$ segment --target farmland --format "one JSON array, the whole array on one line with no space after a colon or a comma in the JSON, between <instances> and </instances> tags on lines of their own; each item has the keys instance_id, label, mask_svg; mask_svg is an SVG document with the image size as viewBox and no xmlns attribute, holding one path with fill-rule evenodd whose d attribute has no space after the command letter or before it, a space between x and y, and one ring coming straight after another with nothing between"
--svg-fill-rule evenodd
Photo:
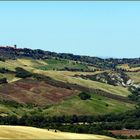
<instances>
[{"instance_id":1,"label":"farmland","mask_svg":"<svg viewBox=\"0 0 140 140\"><path fill-rule=\"evenodd\" d=\"M64 132L55 132L51 130L50 131L43 129L36 128L32 127L18 126L5 126L1 125L0 128L0 139L21 139L21 137L25 139L91 139L96 140L100 139L105 140L103 139L113 140L113 138L109 138L111 137L97 135L85 134L68 133Z\"/></svg>"},{"instance_id":2,"label":"farmland","mask_svg":"<svg viewBox=\"0 0 140 140\"><path fill-rule=\"evenodd\" d=\"M40 50L33 50L23 49L15 50L16 52L4 55L2 59L0 59L0 78L1 82L0 87L0 123L4 125L17 125L32 126L42 128L56 129L66 132L59 132L45 131L47 134L42 133L39 129L36 131L49 138L56 138L56 134L61 134L60 138L67 138L62 136L68 136L68 138L76 138L82 137L78 134L71 134L67 132L82 133L87 133L88 135L83 134L82 138L90 138L91 134L95 134L106 135L115 137L115 135L109 133L109 127L113 130L126 128L139 129L137 117L139 114L139 103L138 105L139 97L139 89L134 89L139 87L140 80L139 76L138 67L139 59L126 59L122 60L112 59L103 59L85 56L78 56L63 54L47 53ZM7 128L1 127L6 130L0 132L9 133L6 129L12 129L16 131L17 128L13 126ZM49 137L49 133L53 133L54 137ZM28 138L34 138L34 133L29 135L33 136ZM18 127L18 128L22 130L26 127ZM41 138L43 137L35 135L37 137ZM24 133L23 130L19 135ZM29 130L29 126L25 128ZM9 134L11 138L13 136Z\"/></svg>"},{"instance_id":3,"label":"farmland","mask_svg":"<svg viewBox=\"0 0 140 140\"><path fill-rule=\"evenodd\" d=\"M0 75L2 77L6 77L9 83L0 87L0 98L3 100L15 101L21 104L28 104L30 103L41 106L46 106L51 105L50 107L42 111L43 114L56 115L64 115L68 114L70 115L75 114L80 115L85 114L92 115L105 114L113 112L119 113L124 111L133 109L136 104L130 103L126 103L117 99L112 99L98 95L93 92L90 93L92 96L91 100L83 101L79 99L78 94L81 91L63 88L54 86L42 81L38 81L33 78L27 79L23 79L16 77L14 73L10 74L5 73ZM40 75L48 76L53 79L57 81L63 82L66 84L76 84L83 87L91 89L98 89L108 93L127 98L127 96L131 94L126 87L118 86L113 86L108 84L81 78L82 77L75 77L75 75L94 75L105 71L86 72L80 71L59 71L57 70L66 66L72 67L87 68L85 65L76 63L74 61L49 59L45 60L37 60L26 58L21 58L14 60L7 60L4 62L0 62L0 67L3 68L4 66L8 69L14 71L16 67L20 67L25 69L33 73L42 74ZM28 110L26 107L22 107L18 113L18 109L13 108L14 111L12 111L7 107L2 105L0 110L2 115L11 114L8 112L17 112L15 113L11 113L19 116L23 113L24 109L26 113L30 113L30 112L34 111L34 108Z\"/></svg>"},{"instance_id":4,"label":"farmland","mask_svg":"<svg viewBox=\"0 0 140 140\"><path fill-rule=\"evenodd\" d=\"M115 135L119 135L128 136L139 136L140 134L140 130L113 130L109 131L111 132Z\"/></svg>"}]
</instances>

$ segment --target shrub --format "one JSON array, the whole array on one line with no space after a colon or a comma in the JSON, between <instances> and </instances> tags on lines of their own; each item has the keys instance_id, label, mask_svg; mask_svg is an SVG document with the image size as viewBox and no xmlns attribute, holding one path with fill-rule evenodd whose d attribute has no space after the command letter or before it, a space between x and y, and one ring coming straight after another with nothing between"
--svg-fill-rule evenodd
<instances>
[{"instance_id":1,"label":"shrub","mask_svg":"<svg viewBox=\"0 0 140 140\"><path fill-rule=\"evenodd\" d=\"M2 74L7 73L14 73L14 72L8 69L4 68L0 68L0 73L4 73Z\"/></svg>"},{"instance_id":2,"label":"shrub","mask_svg":"<svg viewBox=\"0 0 140 140\"><path fill-rule=\"evenodd\" d=\"M110 105L106 104L106 108L107 107Z\"/></svg>"},{"instance_id":3,"label":"shrub","mask_svg":"<svg viewBox=\"0 0 140 140\"><path fill-rule=\"evenodd\" d=\"M33 75L31 73L23 69L24 68L17 67L16 70L16 77L23 78L31 77Z\"/></svg>"},{"instance_id":4,"label":"shrub","mask_svg":"<svg viewBox=\"0 0 140 140\"><path fill-rule=\"evenodd\" d=\"M85 100L92 98L91 97L91 95L85 92L81 92L79 95L80 99Z\"/></svg>"},{"instance_id":5,"label":"shrub","mask_svg":"<svg viewBox=\"0 0 140 140\"><path fill-rule=\"evenodd\" d=\"M5 59L4 58L0 58L0 61L5 62Z\"/></svg>"},{"instance_id":6,"label":"shrub","mask_svg":"<svg viewBox=\"0 0 140 140\"><path fill-rule=\"evenodd\" d=\"M6 78L2 78L1 80L0 78L0 84L2 84L7 83L7 79Z\"/></svg>"}]
</instances>

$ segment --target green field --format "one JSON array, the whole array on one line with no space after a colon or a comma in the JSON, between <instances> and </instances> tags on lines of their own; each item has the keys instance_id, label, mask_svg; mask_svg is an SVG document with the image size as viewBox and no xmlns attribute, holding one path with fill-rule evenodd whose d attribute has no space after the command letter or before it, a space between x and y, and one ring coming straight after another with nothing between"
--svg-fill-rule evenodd
<instances>
[{"instance_id":1,"label":"green field","mask_svg":"<svg viewBox=\"0 0 140 140\"><path fill-rule=\"evenodd\" d=\"M70 76L68 71L68 73L64 72L64 73L60 71L42 71L34 70L34 72L46 75L51 77L55 79L56 80L57 80L70 83L76 84L86 87L96 89L100 89L104 91L109 92L109 93L118 95L126 97L130 94L131 94L128 90L127 88L120 86L113 86L108 84L95 81L83 79L79 77L79 78L71 76L71 74ZM92 74L96 74L97 72L94 73L93 71ZM74 71L73 73L75 73Z\"/></svg>"},{"instance_id":2,"label":"green field","mask_svg":"<svg viewBox=\"0 0 140 140\"><path fill-rule=\"evenodd\" d=\"M44 61L48 64L47 65L41 66L36 66L35 68L43 70L61 70L67 68L65 67L73 69L86 70L89 68L85 65L77 63L74 61L59 59L60 60L54 59L48 59Z\"/></svg>"},{"instance_id":3,"label":"green field","mask_svg":"<svg viewBox=\"0 0 140 140\"><path fill-rule=\"evenodd\" d=\"M29 71L34 73L38 73L43 75L48 76L56 80L65 82L66 83L70 83L75 84L92 89L99 89L108 93L126 97L130 94L131 94L127 88L120 86L113 86L108 84L90 80L88 79L83 79L79 77L75 77L75 75L93 75L95 74L104 72L105 71L87 72L79 72L65 71L61 71L51 70L54 69L60 69L65 67L66 66L73 68L85 69L88 67L84 65L73 62L75 61L61 60L52 59L42 60L37 60L29 59L25 58L27 59L8 60L5 62L1 62L0 60L0 67L2 68L4 67L10 70L15 70L16 67L21 67ZM85 114L94 115L112 113L110 112L116 113L123 112L130 109L133 109L135 105L116 100L101 96L92 93L92 97L91 100L82 101L84 100L82 100L76 95L75 94L71 96L70 95L64 99L63 98L59 101L54 104L53 101L51 105L43 110L40 110L40 108L29 108L26 106L17 108L10 106L5 105L1 103L0 106L0 114L3 115L10 115L10 114L18 116L24 115L26 113L40 113L52 115L59 115L66 114L70 115L75 114L80 115ZM44 94L48 93L46 90L49 90L44 86L47 86L43 83L29 83L28 85L28 82L23 80L23 84L19 82L21 85L21 87L15 87L13 90L10 86L11 90L9 94L10 99L17 100L26 100L30 98L34 95L36 96L32 98L39 102L43 102L44 103L47 97L48 98L49 97ZM0 78L6 77L8 80L8 82L14 82L19 80L21 79L14 76L16 75L12 74L0 74ZM53 94L56 93L59 95L63 94L62 91L56 87L54 89L54 86L50 93L53 95L49 96L53 99L54 99ZM137 82L139 82L139 73L127 73L129 76ZM26 89L25 90L22 86L29 86L29 84L32 88L30 90ZM20 94L14 93L15 92L19 91L19 88L21 93L21 97L20 99ZM37 100L37 97L35 93L39 94L40 91L40 95ZM5 93L8 94L8 91ZM36 85L40 85L39 87ZM29 98L26 97L29 96ZM45 98L42 97L45 96Z\"/></svg>"},{"instance_id":4,"label":"green field","mask_svg":"<svg viewBox=\"0 0 140 140\"><path fill-rule=\"evenodd\" d=\"M30 71L40 73L51 77L57 80L63 81L66 82L73 83L84 86L90 88L100 89L104 91L109 92L109 93L124 96L129 96L127 95L132 94L127 90L129 89L119 86L114 86L99 82L95 81L87 80L80 78L72 77L76 74L95 74L103 71L91 72L74 72L64 71L66 72L60 71L55 71L51 70L51 71L38 70L34 67L46 67L50 65L51 65L55 66L57 61L59 66L61 65L65 66L68 62L67 60L63 60L61 64L60 61L56 60L47 60L45 61L41 60L35 61L37 60L27 59L18 59L16 60L9 60L5 62L0 62L0 67L5 67L11 70L13 70L17 67L22 67ZM19 80L16 78L15 79L13 75L8 75L5 77L7 77L9 81L15 80ZM74 65L78 65L80 64L76 64ZM82 65L81 67L83 67ZM62 66L61 67L62 69Z\"/></svg>"},{"instance_id":5,"label":"green field","mask_svg":"<svg viewBox=\"0 0 140 140\"><path fill-rule=\"evenodd\" d=\"M32 103L24 104L18 103L14 101L7 101L5 100L4 102L3 98L1 101L0 99L0 116L14 116L12 115L19 117L20 117L26 114L27 115L39 114L42 113L44 107L45 109L46 107L45 105L43 108L39 106L36 106Z\"/></svg>"},{"instance_id":6,"label":"green field","mask_svg":"<svg viewBox=\"0 0 140 140\"><path fill-rule=\"evenodd\" d=\"M112 112L114 113L118 113L133 109L134 109L134 104L125 103L123 102L111 99L91 93L92 96L91 99L87 100L81 100L78 95L77 97L76 95L69 98L65 100L58 104L54 105L47 109L43 111L43 114L54 115L58 116L65 115L74 115L72 114L80 115L84 115L84 114L88 115L92 115L107 114Z\"/></svg>"},{"instance_id":7,"label":"green field","mask_svg":"<svg viewBox=\"0 0 140 140\"><path fill-rule=\"evenodd\" d=\"M22 116L26 114L40 114L53 116L54 115L58 116L65 115L71 115L75 114L78 115L82 115L86 114L87 115L92 115L107 114L113 112L113 113L117 113L124 112L124 111L131 110L135 108L135 105L133 104L123 102L105 97L97 95L93 93L89 93L91 94L91 99L87 100L81 100L77 93L76 95L70 96L66 98L66 99L59 102L42 107L34 107L27 104L28 105L24 105L20 106L20 103L17 107L12 104L0 102L0 116L10 116L8 115Z\"/></svg>"},{"instance_id":8,"label":"green field","mask_svg":"<svg viewBox=\"0 0 140 140\"><path fill-rule=\"evenodd\" d=\"M12 60L8 60L4 62L0 61L0 68L2 67L6 68L10 70L14 70L17 67L23 67L28 69L29 67L29 69L34 68L44 70L61 70L67 67L67 68L83 70L94 69L91 67L92 68L88 68L85 64L81 64L78 62L66 60L60 59L61 60L51 59L41 60L37 60L26 58L22 58L20 59Z\"/></svg>"}]
</instances>

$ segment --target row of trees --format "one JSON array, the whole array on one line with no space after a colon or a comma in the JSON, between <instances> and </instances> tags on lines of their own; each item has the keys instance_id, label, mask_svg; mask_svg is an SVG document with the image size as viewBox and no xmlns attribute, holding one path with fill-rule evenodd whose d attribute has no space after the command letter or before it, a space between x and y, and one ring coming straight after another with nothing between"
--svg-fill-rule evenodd
<instances>
[{"instance_id":1,"label":"row of trees","mask_svg":"<svg viewBox=\"0 0 140 140\"><path fill-rule=\"evenodd\" d=\"M62 115L64 116L47 116L41 113L37 113L33 115L25 115L20 118L18 118L15 116L0 117L0 123L6 123L7 119L11 118L12 117L16 118L17 121L15 123L17 122L17 124L29 125L33 126L34 125L38 127L45 127L51 124L60 124L64 125L77 124L89 125L93 125L94 126L95 124L99 125L102 129L107 130L111 130L122 129L126 128L127 129L140 129L140 107L139 107L134 110L119 114L111 114L105 115L91 116L83 115L79 116L75 115L69 116ZM22 107L24 105L21 105L14 103L14 106L18 107ZM8 101L10 102L5 102L6 105L10 104L11 106L12 102ZM12 122L8 122L13 125Z\"/></svg>"},{"instance_id":2,"label":"row of trees","mask_svg":"<svg viewBox=\"0 0 140 140\"><path fill-rule=\"evenodd\" d=\"M97 67L104 69L115 69L118 64L124 64L128 63L131 67L131 65L135 65L139 66L140 64L140 58L130 59L115 59L111 58L107 59L103 59L96 57L84 56L76 55L65 53L57 53L53 52L45 51L38 49L34 50L26 48L22 49L17 49L10 47L1 47L0 50L0 62L2 59L2 61L6 59L14 59L22 57L29 57L35 59L39 59L56 58L65 59L77 61L84 62Z\"/></svg>"},{"instance_id":3,"label":"row of trees","mask_svg":"<svg viewBox=\"0 0 140 140\"><path fill-rule=\"evenodd\" d=\"M129 91L133 94L131 94L128 96L130 100L137 102L139 105L140 103L140 87L136 87L133 86L129 87Z\"/></svg>"},{"instance_id":4,"label":"row of trees","mask_svg":"<svg viewBox=\"0 0 140 140\"><path fill-rule=\"evenodd\" d=\"M137 108L136 110L125 112L127 113L117 114L111 114L100 116L79 116L75 115L71 116L44 116L43 114L25 115L19 118L15 116L10 116L0 117L0 124L6 125L4 124L11 125L18 125L31 126L43 128L57 129L63 131L74 132L81 133L98 134L102 134L116 137L107 130L120 130L125 128L126 129L140 129L140 108ZM122 136L117 136L117 137L122 138L127 138ZM137 138L140 138L140 137L137 136Z\"/></svg>"}]
</instances>

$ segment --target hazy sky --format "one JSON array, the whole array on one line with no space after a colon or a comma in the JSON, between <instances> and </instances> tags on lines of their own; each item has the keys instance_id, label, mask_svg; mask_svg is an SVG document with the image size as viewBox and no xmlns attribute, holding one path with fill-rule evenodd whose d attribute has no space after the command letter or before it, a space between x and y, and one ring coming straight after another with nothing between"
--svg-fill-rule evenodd
<instances>
[{"instance_id":1,"label":"hazy sky","mask_svg":"<svg viewBox=\"0 0 140 140\"><path fill-rule=\"evenodd\" d=\"M0 2L0 45L12 45L17 44L18 47L26 48L41 49L58 52L64 52L85 55L104 57L140 57L140 2L102 2L104 1L96 2L69 2L33 2L35 1L29 2L22 1L16 2L10 2Z\"/></svg>"}]
</instances>

